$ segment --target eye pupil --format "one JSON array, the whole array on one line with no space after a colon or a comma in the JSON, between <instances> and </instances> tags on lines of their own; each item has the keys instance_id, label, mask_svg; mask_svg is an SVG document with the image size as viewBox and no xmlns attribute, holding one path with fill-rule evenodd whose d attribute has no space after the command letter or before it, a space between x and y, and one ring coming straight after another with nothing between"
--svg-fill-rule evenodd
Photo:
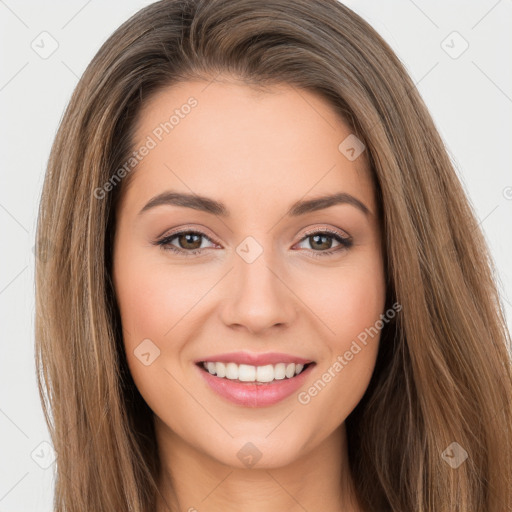
<instances>
[{"instance_id":1,"label":"eye pupil","mask_svg":"<svg viewBox=\"0 0 512 512\"><path fill-rule=\"evenodd\" d=\"M193 233L187 233L183 234L180 234L178 238L180 247L184 249L196 249L200 248L201 244L201 235ZM196 238L195 242L191 240L194 236ZM181 242L185 241L185 245ZM193 246L191 246L186 244L190 244Z\"/></svg>"},{"instance_id":2,"label":"eye pupil","mask_svg":"<svg viewBox=\"0 0 512 512\"><path fill-rule=\"evenodd\" d=\"M321 234L317 234L310 237L312 238L314 242L313 241L312 247L314 247L316 243L317 244L319 245L315 248L325 249L329 249L330 248L332 243L332 239L328 236ZM329 241L327 242L322 242L324 243L317 241L320 239L326 239Z\"/></svg>"}]
</instances>

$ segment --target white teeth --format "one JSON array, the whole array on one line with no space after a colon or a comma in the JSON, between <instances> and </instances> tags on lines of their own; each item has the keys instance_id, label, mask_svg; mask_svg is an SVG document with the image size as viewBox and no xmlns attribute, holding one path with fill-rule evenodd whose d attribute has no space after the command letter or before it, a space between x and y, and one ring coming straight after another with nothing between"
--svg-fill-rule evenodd
<instances>
[{"instance_id":1,"label":"white teeth","mask_svg":"<svg viewBox=\"0 0 512 512\"><path fill-rule=\"evenodd\" d=\"M285 374L287 378L290 378L294 376L295 372L295 364L293 363L291 363L286 366Z\"/></svg>"},{"instance_id":2,"label":"white teeth","mask_svg":"<svg viewBox=\"0 0 512 512\"><path fill-rule=\"evenodd\" d=\"M244 381L248 382L253 381L256 379L256 367L249 365L241 364L238 368L238 374L239 372L238 378L240 381Z\"/></svg>"},{"instance_id":3,"label":"white teeth","mask_svg":"<svg viewBox=\"0 0 512 512\"><path fill-rule=\"evenodd\" d=\"M285 370L286 366L285 363L279 363L275 365L274 370L274 378L277 380L281 380L285 378Z\"/></svg>"},{"instance_id":4,"label":"white teeth","mask_svg":"<svg viewBox=\"0 0 512 512\"><path fill-rule=\"evenodd\" d=\"M256 380L259 382L270 382L275 379L274 378L274 369L273 365L267 365L263 366L260 366L256 367Z\"/></svg>"},{"instance_id":5,"label":"white teeth","mask_svg":"<svg viewBox=\"0 0 512 512\"><path fill-rule=\"evenodd\" d=\"M238 373L239 375L238 366L236 364L231 362L226 364L226 378L234 380L238 379ZM215 364L217 363L213 363L211 364Z\"/></svg>"},{"instance_id":6,"label":"white teeth","mask_svg":"<svg viewBox=\"0 0 512 512\"><path fill-rule=\"evenodd\" d=\"M224 363L218 362L220 363L212 363L215 365L216 371L216 375L219 377L225 377L226 375L226 366Z\"/></svg>"},{"instance_id":7,"label":"white teeth","mask_svg":"<svg viewBox=\"0 0 512 512\"><path fill-rule=\"evenodd\" d=\"M243 364L238 365L232 362L228 363L216 362L203 362L203 367L211 374L221 378L226 378L232 380L239 380L243 382L257 382L266 383L287 378L291 378L302 372L304 365L292 363L280 363L273 365L256 366Z\"/></svg>"}]
</instances>

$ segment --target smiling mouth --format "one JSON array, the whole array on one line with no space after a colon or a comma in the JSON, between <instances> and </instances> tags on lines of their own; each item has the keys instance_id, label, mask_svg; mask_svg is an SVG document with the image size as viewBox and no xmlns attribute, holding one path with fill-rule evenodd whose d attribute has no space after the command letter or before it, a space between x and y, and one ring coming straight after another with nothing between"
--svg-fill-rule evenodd
<instances>
[{"instance_id":1,"label":"smiling mouth","mask_svg":"<svg viewBox=\"0 0 512 512\"><path fill-rule=\"evenodd\" d=\"M281 381L287 381L293 379L304 372L309 367L317 363L313 362L305 364L285 363L280 363L273 365L256 366L250 365L231 363L211 362L203 361L196 364L200 369L221 380L225 380L243 384L267 385Z\"/></svg>"}]
</instances>

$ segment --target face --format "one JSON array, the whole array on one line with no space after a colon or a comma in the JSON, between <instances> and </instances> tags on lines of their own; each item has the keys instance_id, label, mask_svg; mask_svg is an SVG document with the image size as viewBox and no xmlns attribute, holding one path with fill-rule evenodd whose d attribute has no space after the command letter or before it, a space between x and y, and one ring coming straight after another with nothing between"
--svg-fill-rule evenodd
<instances>
[{"instance_id":1,"label":"face","mask_svg":"<svg viewBox=\"0 0 512 512\"><path fill-rule=\"evenodd\" d=\"M263 93L227 80L223 82L186 82L159 92L144 107L137 125L135 146L139 160L116 213L113 278L123 326L127 361L136 386L153 412L160 437L187 443L204 456L235 467L247 466L246 455L260 454L259 467L276 467L290 463L324 442L339 428L363 396L374 368L379 340L377 334L361 342L363 332L377 323L384 311L385 283L374 187L361 149L348 128L320 96L282 84ZM337 200L310 202L324 196L337 196Z\"/></svg>"}]
</instances>

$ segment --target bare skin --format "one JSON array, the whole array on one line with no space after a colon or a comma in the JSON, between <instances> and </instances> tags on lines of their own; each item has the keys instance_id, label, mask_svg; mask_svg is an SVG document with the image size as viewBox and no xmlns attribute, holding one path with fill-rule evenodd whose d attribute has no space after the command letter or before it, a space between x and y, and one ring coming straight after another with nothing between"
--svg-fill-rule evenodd
<instances>
[{"instance_id":1,"label":"bare skin","mask_svg":"<svg viewBox=\"0 0 512 512\"><path fill-rule=\"evenodd\" d=\"M138 389L154 413L157 439L163 467L157 511L289 511L360 512L348 465L345 420L363 396L375 366L379 339L377 335L336 370L333 364L350 349L359 334L379 320L385 306L385 282L374 188L364 154L351 162L337 147L352 132L321 97L283 84L263 94L229 79L214 82L186 82L161 91L145 105L135 133L138 148L170 114L194 96L198 104L174 126L138 164L117 212L114 258L114 282L122 319L128 364ZM300 390L275 404L260 408L237 405L214 392L205 382L195 362L216 354L237 351L254 353L283 352L316 362ZM140 212L153 197L167 190L209 197L223 203L230 213L229 217L172 204L161 204ZM368 213L346 202L293 217L286 214L293 203L339 192L351 195L367 207ZM263 252L249 264L236 249L250 235ZM261 458L250 468L240 455L252 450L254 445ZM153 361L144 365L134 351L146 339L146 352ZM180 254L154 243L165 238ZM353 242L347 247L325 229ZM309 389L322 378L325 385L308 395ZM182 229L190 235L167 238ZM202 232L196 239L189 232Z\"/></svg>"}]
</instances>

